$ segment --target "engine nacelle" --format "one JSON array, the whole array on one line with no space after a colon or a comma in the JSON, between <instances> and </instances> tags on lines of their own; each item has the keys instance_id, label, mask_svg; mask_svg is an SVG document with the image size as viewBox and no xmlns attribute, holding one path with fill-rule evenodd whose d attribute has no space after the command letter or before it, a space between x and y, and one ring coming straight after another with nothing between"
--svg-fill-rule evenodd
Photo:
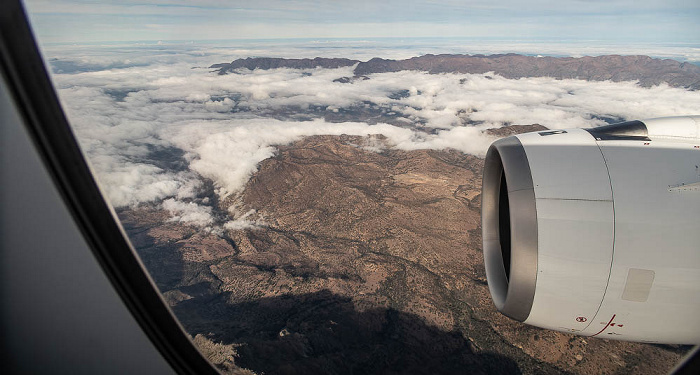
<instances>
[{"instance_id":1,"label":"engine nacelle","mask_svg":"<svg viewBox=\"0 0 700 375\"><path fill-rule=\"evenodd\" d=\"M498 310L513 319L544 328L587 336L633 341L688 344L700 344L700 116L633 121L590 129L575 129L543 131L512 136L493 142L486 156L482 190L482 223L484 258L490 292Z\"/></svg>"}]
</instances>

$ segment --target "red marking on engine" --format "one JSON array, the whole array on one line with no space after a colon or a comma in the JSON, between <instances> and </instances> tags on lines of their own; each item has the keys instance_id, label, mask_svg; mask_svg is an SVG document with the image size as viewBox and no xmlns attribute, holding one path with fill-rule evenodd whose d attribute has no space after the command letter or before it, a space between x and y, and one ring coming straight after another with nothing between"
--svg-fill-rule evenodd
<instances>
[{"instance_id":1,"label":"red marking on engine","mask_svg":"<svg viewBox=\"0 0 700 375\"><path fill-rule=\"evenodd\" d=\"M622 324L618 324L618 327L623 327L623 325Z\"/></svg>"},{"instance_id":2,"label":"red marking on engine","mask_svg":"<svg viewBox=\"0 0 700 375\"><path fill-rule=\"evenodd\" d=\"M593 337L598 335L607 329L611 324L616 316L616 314L614 314L610 320L605 326L603 329L602 329L597 333L589 337Z\"/></svg>"},{"instance_id":3,"label":"red marking on engine","mask_svg":"<svg viewBox=\"0 0 700 375\"><path fill-rule=\"evenodd\" d=\"M650 145L650 143L648 142L644 142L644 145Z\"/></svg>"},{"instance_id":4,"label":"red marking on engine","mask_svg":"<svg viewBox=\"0 0 700 375\"><path fill-rule=\"evenodd\" d=\"M587 318L582 316L580 316L576 318L576 321L579 322L586 322L587 320Z\"/></svg>"}]
</instances>

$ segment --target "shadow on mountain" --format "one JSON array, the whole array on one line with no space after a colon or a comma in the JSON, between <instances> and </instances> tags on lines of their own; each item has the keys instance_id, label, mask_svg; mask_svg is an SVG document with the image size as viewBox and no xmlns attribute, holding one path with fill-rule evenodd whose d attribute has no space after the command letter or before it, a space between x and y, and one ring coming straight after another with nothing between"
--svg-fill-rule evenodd
<instances>
[{"instance_id":1,"label":"shadow on mountain","mask_svg":"<svg viewBox=\"0 0 700 375\"><path fill-rule=\"evenodd\" d=\"M300 295L287 295L233 304L228 303L229 293L196 297L178 304L173 310L191 335L204 334L213 340L227 344L243 344L235 350L239 353L236 364L259 373L272 374L463 374L521 374L518 365L511 359L495 353L481 352L458 332L447 332L428 325L418 316L384 308L357 309L351 299L325 291Z\"/></svg>"}]
</instances>

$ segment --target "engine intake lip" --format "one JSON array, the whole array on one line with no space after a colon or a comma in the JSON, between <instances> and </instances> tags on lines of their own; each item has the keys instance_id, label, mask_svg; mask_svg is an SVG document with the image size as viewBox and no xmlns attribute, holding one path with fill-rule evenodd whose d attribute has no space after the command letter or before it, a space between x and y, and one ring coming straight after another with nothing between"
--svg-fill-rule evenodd
<instances>
[{"instance_id":1,"label":"engine intake lip","mask_svg":"<svg viewBox=\"0 0 700 375\"><path fill-rule=\"evenodd\" d=\"M525 150L518 138L513 136L496 141L490 147L485 158L482 188L482 231L484 260L490 293L498 310L505 315L519 321L525 321L528 317L533 305L537 276L537 252L538 246L536 202L531 171ZM501 194L501 187L506 187L507 193L508 211L501 208L501 201L506 198ZM509 228L509 234L502 233L501 228ZM507 212L509 218L501 218ZM504 264L510 258L509 265ZM506 243L509 238L510 246Z\"/></svg>"}]
</instances>

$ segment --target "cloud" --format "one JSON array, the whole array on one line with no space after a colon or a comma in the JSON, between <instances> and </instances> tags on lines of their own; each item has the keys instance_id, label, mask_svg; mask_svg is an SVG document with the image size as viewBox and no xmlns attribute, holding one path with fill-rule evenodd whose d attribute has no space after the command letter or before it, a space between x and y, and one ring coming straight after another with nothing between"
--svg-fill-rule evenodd
<instances>
[{"instance_id":1,"label":"cloud","mask_svg":"<svg viewBox=\"0 0 700 375\"><path fill-rule=\"evenodd\" d=\"M160 47L102 47L106 64L117 58L138 61L139 65L54 75L55 83L78 138L111 202L116 206L129 206L172 199L168 204L177 220L195 223L207 223L205 206L190 206L188 202L204 194L205 181L211 181L221 198L240 192L261 161L274 155L277 145L287 144L306 136L326 134L385 135L389 146L402 150L451 148L482 156L492 139L482 133L483 129L511 124L541 124L551 128L586 127L602 125L609 121L693 114L700 108L700 93L666 86L643 88L632 82L591 82L542 78L507 79L493 74L431 74L409 71L371 75L370 80L357 80L353 83L332 82L338 78L352 75L352 68L295 70L291 69L241 71L221 77L209 69L195 68L225 61L222 50L176 45L166 46L169 57L157 53L149 59L147 50ZM83 48L77 48L64 58L87 61L92 59ZM369 141L363 147L380 153L384 145ZM234 53L251 52L241 49Z\"/></svg>"},{"instance_id":2,"label":"cloud","mask_svg":"<svg viewBox=\"0 0 700 375\"><path fill-rule=\"evenodd\" d=\"M233 230L256 229L265 226L264 222L260 220L251 220L247 219L258 212L254 209L250 210L234 220L226 222L223 226L224 229Z\"/></svg>"},{"instance_id":3,"label":"cloud","mask_svg":"<svg viewBox=\"0 0 700 375\"><path fill-rule=\"evenodd\" d=\"M200 227L206 227L211 225L214 223L214 219L212 215L212 208L207 206L203 206L193 202L184 202L170 198L164 200L162 203L162 208L170 212L172 216L169 220L170 221L178 222Z\"/></svg>"},{"instance_id":4,"label":"cloud","mask_svg":"<svg viewBox=\"0 0 700 375\"><path fill-rule=\"evenodd\" d=\"M134 206L144 202L150 202L173 196L182 196L193 183L177 175L166 173L160 168L147 164L139 164L126 161L117 157L108 157L97 155L90 159L111 159L104 163L91 162L99 180L101 186L106 193L108 200L115 206Z\"/></svg>"}]
</instances>

